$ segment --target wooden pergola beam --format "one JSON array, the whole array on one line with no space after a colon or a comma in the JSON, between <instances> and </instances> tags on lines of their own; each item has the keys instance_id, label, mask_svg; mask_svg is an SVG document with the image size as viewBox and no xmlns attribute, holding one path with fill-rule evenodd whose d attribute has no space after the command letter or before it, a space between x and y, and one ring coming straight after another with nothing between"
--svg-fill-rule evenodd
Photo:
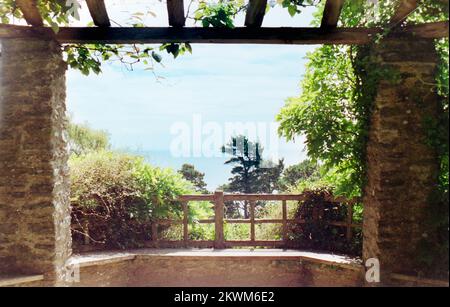
<instances>
[{"instance_id":1,"label":"wooden pergola beam","mask_svg":"<svg viewBox=\"0 0 450 307\"><path fill-rule=\"evenodd\" d=\"M245 22L245 26L250 27L261 27L264 18L267 5L267 0L249 0L249 2L246 13Z\"/></svg>"},{"instance_id":2,"label":"wooden pergola beam","mask_svg":"<svg viewBox=\"0 0 450 307\"><path fill-rule=\"evenodd\" d=\"M37 7L37 0L15 0L16 4L22 13L24 18L29 25L36 26L43 26L43 20Z\"/></svg>"},{"instance_id":3,"label":"wooden pergola beam","mask_svg":"<svg viewBox=\"0 0 450 307\"><path fill-rule=\"evenodd\" d=\"M327 0L325 6L321 23L321 28L324 29L333 29L337 27L338 22L344 2L344 0Z\"/></svg>"},{"instance_id":4,"label":"wooden pergola beam","mask_svg":"<svg viewBox=\"0 0 450 307\"><path fill-rule=\"evenodd\" d=\"M325 31L319 28L251 28L243 27L231 29L203 28L145 27L141 28L129 27L124 28L106 27L61 27L56 35L49 27L36 27L5 25L0 25L0 38L31 37L53 38L63 44L68 43L129 44L151 44L181 42L200 43L233 44L338 44L360 45L370 43L376 34L384 32L382 28L338 28ZM406 26L390 33L392 38L412 36L423 38L438 38L449 37L449 23L447 21L411 26Z\"/></svg>"},{"instance_id":5,"label":"wooden pergola beam","mask_svg":"<svg viewBox=\"0 0 450 307\"><path fill-rule=\"evenodd\" d=\"M185 17L183 0L167 0L167 9L168 13L169 25L175 27L184 27L185 25Z\"/></svg>"},{"instance_id":6,"label":"wooden pergola beam","mask_svg":"<svg viewBox=\"0 0 450 307\"><path fill-rule=\"evenodd\" d=\"M393 16L390 21L391 25L396 25L400 23L405 20L408 16L410 14L417 8L418 4L418 0L400 0L398 5Z\"/></svg>"},{"instance_id":7,"label":"wooden pergola beam","mask_svg":"<svg viewBox=\"0 0 450 307\"><path fill-rule=\"evenodd\" d=\"M91 16L95 25L101 27L107 27L111 26L111 25L105 5L104 0L86 0L87 5Z\"/></svg>"}]
</instances>

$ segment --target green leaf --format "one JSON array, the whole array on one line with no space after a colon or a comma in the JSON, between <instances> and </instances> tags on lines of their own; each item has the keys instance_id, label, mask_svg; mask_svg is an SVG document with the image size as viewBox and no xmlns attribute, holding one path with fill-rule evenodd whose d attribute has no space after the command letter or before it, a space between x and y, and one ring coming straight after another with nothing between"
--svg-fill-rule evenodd
<instances>
[{"instance_id":1,"label":"green leaf","mask_svg":"<svg viewBox=\"0 0 450 307\"><path fill-rule=\"evenodd\" d=\"M192 54L192 47L189 43L185 43L185 46L188 51Z\"/></svg>"},{"instance_id":2,"label":"green leaf","mask_svg":"<svg viewBox=\"0 0 450 307\"><path fill-rule=\"evenodd\" d=\"M291 17L294 17L297 13L297 9L296 5L291 5L288 7L288 11Z\"/></svg>"},{"instance_id":3,"label":"green leaf","mask_svg":"<svg viewBox=\"0 0 450 307\"><path fill-rule=\"evenodd\" d=\"M163 60L162 59L161 55L160 55L157 53L153 51L152 50L152 54L151 54L153 59L157 62L159 63Z\"/></svg>"},{"instance_id":4,"label":"green leaf","mask_svg":"<svg viewBox=\"0 0 450 307\"><path fill-rule=\"evenodd\" d=\"M203 19L202 22L202 26L205 27L209 27L210 23L209 20L205 19Z\"/></svg>"}]
</instances>

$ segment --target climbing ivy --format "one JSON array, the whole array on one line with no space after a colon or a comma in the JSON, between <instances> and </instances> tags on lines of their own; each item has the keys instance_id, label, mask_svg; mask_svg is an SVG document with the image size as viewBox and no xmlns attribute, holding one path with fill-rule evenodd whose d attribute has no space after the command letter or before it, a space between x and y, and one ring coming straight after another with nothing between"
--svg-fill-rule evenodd
<instances>
[{"instance_id":1,"label":"climbing ivy","mask_svg":"<svg viewBox=\"0 0 450 307\"><path fill-rule=\"evenodd\" d=\"M437 84L437 89L440 99L439 112L436 118L426 118L424 125L427 132L427 142L429 146L435 150L438 156L440 169L438 181L434 193L430 194L429 206L426 210L426 218L423 222L430 231L421 239L417 253L417 261L424 269L425 273L445 278L449 275L442 275L442 271L435 268L448 268L449 242L449 127L449 57L449 45L448 38L440 40L436 42L436 49L439 56L439 60L436 80Z\"/></svg>"},{"instance_id":2,"label":"climbing ivy","mask_svg":"<svg viewBox=\"0 0 450 307\"><path fill-rule=\"evenodd\" d=\"M280 124L280 134L292 140L299 133L307 136L306 146L309 156L324 163L325 175L325 182L333 182L336 194L342 194L350 197L361 196L366 176L366 147L370 116L379 78L396 82L399 74L391 69L369 66L373 60L369 54L370 46L353 46L349 47L323 46L308 55L308 62L305 75L301 85L302 93L299 97L288 99L286 104L277 117ZM436 183L436 191L430 195L430 205L426 210L429 216L425 222L429 233L425 234L417 253L417 260L425 272L431 273L431 268L446 267L441 262L448 262L449 220L448 216L449 164L449 115L448 111L449 47L448 38L436 41L436 49L440 58L435 84L441 99L439 117L426 119L425 125L428 135L428 143L437 153L441 162L439 182ZM448 1L421 1L417 10L405 20L393 25L388 22L392 13L393 1L382 1L377 8L363 0L345 1L340 21L342 26L378 26L387 30L374 40L373 44L380 44L384 35L388 34L392 27L410 22L421 23L448 20ZM320 24L321 10L316 15L315 25Z\"/></svg>"},{"instance_id":3,"label":"climbing ivy","mask_svg":"<svg viewBox=\"0 0 450 307\"><path fill-rule=\"evenodd\" d=\"M56 31L57 31L60 25L67 25L70 17L77 17L74 13L79 6L78 2L74 1L60 0L37 0L37 6L43 19L46 24L50 26ZM18 8L14 0L3 0L0 9L0 18L1 22L7 24L12 22L16 19L22 19L23 17L22 12Z\"/></svg>"},{"instance_id":4,"label":"climbing ivy","mask_svg":"<svg viewBox=\"0 0 450 307\"><path fill-rule=\"evenodd\" d=\"M221 0L216 3L212 2L202 1L199 4L198 8L195 12L195 20L201 22L203 27L208 27L210 26L218 28L234 28L234 18L239 12L245 8L243 0L231 1L225 1Z\"/></svg>"},{"instance_id":5,"label":"climbing ivy","mask_svg":"<svg viewBox=\"0 0 450 307\"><path fill-rule=\"evenodd\" d=\"M280 123L280 134L288 139L293 139L297 135L302 134L307 136L306 144L308 156L315 160L323 162L325 172L324 177L335 186L334 193L350 197L361 196L365 177L365 149L366 145L368 120L372 101L371 97L374 93L369 93L370 86L365 86L367 82L361 82L363 78L371 78L373 84L379 76L371 69L365 70L367 56L361 47L353 46L324 45L308 55L308 62L302 84L302 96L288 99L286 105L278 114L277 119ZM380 12L364 0L346 1L342 13L341 22L343 26L353 27L375 22L388 17L380 16ZM324 3L321 3L320 8L316 14L312 25L319 26L323 12ZM374 76L363 76L369 72Z\"/></svg>"},{"instance_id":6,"label":"climbing ivy","mask_svg":"<svg viewBox=\"0 0 450 307\"><path fill-rule=\"evenodd\" d=\"M276 0L276 4L283 6L282 7L287 9L289 13L292 17L296 15L296 14L300 14L302 10L302 8L309 6L315 6L317 5L322 1L318 0Z\"/></svg>"},{"instance_id":7,"label":"climbing ivy","mask_svg":"<svg viewBox=\"0 0 450 307\"><path fill-rule=\"evenodd\" d=\"M187 50L191 51L189 44L179 43L181 44L165 44L159 47L148 45L140 45L134 44L130 45L110 44L65 44L62 47L66 61L71 68L76 69L87 75L91 73L100 74L102 63L107 61L114 62L121 62L128 70L133 70L134 65L138 64L142 64L146 70L154 70L155 64L161 63L162 58L158 51L166 51L176 57ZM58 32L60 26L67 26L71 20L79 18L78 13L80 5L77 0L37 0L36 3L45 25L51 27L54 32ZM21 11L13 0L5 0L0 7L0 19L2 23L12 23L23 18ZM126 22L126 26L139 27L145 27L145 18L150 15L153 16L153 12L149 11L147 12L138 12L132 13ZM93 26L92 21L86 26Z\"/></svg>"},{"instance_id":8,"label":"climbing ivy","mask_svg":"<svg viewBox=\"0 0 450 307\"><path fill-rule=\"evenodd\" d=\"M351 197L361 195L366 176L365 153L369 116L377 82L381 78L395 82L398 74L391 69L370 67L370 61L367 46L332 46L324 45L308 55L309 62L306 67L306 72L301 85L303 93L298 97L288 99L286 105L278 114L277 119L280 123L280 134L291 140L300 133L307 136L307 150L310 157L323 162L328 173L324 176L330 176L336 184L336 192ZM365 0L345 1L340 21L341 25L350 27L361 26L379 26L388 30L393 26L388 22L395 6L393 1L380 1L377 7ZM436 1L434 2L421 2L419 8L401 24L411 21L418 22L445 20L448 16L448 3ZM442 59L437 80L439 91L443 96L442 115L448 113L448 39L438 43L437 47ZM439 135L443 160L442 176L448 178L445 168L448 149L444 140L447 136L441 132L436 132L434 139ZM323 12L319 9L313 24L318 25ZM387 30L373 43L382 43L382 36L388 34ZM448 117L441 120L448 122ZM439 127L446 127L439 123ZM323 1L320 8L323 9Z\"/></svg>"}]
</instances>

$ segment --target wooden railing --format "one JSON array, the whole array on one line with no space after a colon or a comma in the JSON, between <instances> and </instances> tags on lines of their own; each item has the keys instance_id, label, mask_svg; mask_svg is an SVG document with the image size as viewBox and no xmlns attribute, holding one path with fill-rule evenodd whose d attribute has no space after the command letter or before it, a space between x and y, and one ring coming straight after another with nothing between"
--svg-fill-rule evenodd
<instances>
[{"instance_id":1,"label":"wooden railing","mask_svg":"<svg viewBox=\"0 0 450 307\"><path fill-rule=\"evenodd\" d=\"M217 191L213 194L203 195L184 195L179 198L183 211L183 220L169 220L167 219L155 221L152 225L152 241L147 245L150 247L184 247L215 248L219 249L243 246L260 247L284 247L288 246L288 225L291 223L301 224L307 222L302 219L288 219L287 201L302 201L306 200L306 196L301 194L225 194L221 191ZM197 220L198 224L215 224L215 233L214 240L189 240L189 227L188 214L190 201L206 201L214 204L214 219ZM282 209L282 219L255 219L255 207L257 201L281 201ZM348 206L346 221L328 221L327 224L346 228L346 239L351 241L353 233L353 228L362 226L353 222L353 210L356 200L349 201L343 198L333 198L326 201L344 204ZM255 224L274 223L282 224L282 240L256 240L255 233ZM247 201L249 205L249 219L229 219L224 217L224 209L225 203L231 201ZM224 227L225 223L232 224L243 223L250 224L250 236L249 240L225 240L224 231ZM159 238L158 225L182 225L183 229L183 236L182 240L165 240ZM321 213L316 210L313 213L313 219L319 219Z\"/></svg>"}]
</instances>

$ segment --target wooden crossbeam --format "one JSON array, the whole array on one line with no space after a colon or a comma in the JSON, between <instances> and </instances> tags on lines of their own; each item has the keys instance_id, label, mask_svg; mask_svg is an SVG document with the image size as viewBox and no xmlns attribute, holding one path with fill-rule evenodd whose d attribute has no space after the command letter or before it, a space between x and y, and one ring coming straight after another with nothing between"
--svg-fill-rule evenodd
<instances>
[{"instance_id":1,"label":"wooden crossbeam","mask_svg":"<svg viewBox=\"0 0 450 307\"><path fill-rule=\"evenodd\" d=\"M175 27L184 27L185 25L185 17L183 0L167 0L167 6L169 22L169 25Z\"/></svg>"},{"instance_id":2,"label":"wooden crossbeam","mask_svg":"<svg viewBox=\"0 0 450 307\"><path fill-rule=\"evenodd\" d=\"M15 2L22 13L24 18L29 25L36 26L43 26L43 20L37 7L37 0L16 0Z\"/></svg>"},{"instance_id":3,"label":"wooden crossbeam","mask_svg":"<svg viewBox=\"0 0 450 307\"><path fill-rule=\"evenodd\" d=\"M86 0L87 5L91 16L95 25L101 27L107 27L111 26L107 11L105 5L104 0Z\"/></svg>"},{"instance_id":4,"label":"wooden crossbeam","mask_svg":"<svg viewBox=\"0 0 450 307\"><path fill-rule=\"evenodd\" d=\"M357 45L370 43L376 34L384 32L382 28L338 28L325 31L319 28L251 28L243 27L231 29L205 28L180 28L166 27L162 28L152 27L135 28L131 27L122 28L110 27L61 27L56 35L49 27L36 27L8 25L0 25L0 38L40 37L45 38L53 38L62 43L82 43L119 44L142 44L182 42L199 43L234 44L353 44ZM420 38L438 38L449 37L449 21L403 27L391 32L390 36L394 38L414 35Z\"/></svg>"},{"instance_id":5,"label":"wooden crossbeam","mask_svg":"<svg viewBox=\"0 0 450 307\"><path fill-rule=\"evenodd\" d=\"M246 13L245 22L245 26L250 27L261 27L264 17L267 5L267 0L249 0L249 2Z\"/></svg>"},{"instance_id":6,"label":"wooden crossbeam","mask_svg":"<svg viewBox=\"0 0 450 307\"><path fill-rule=\"evenodd\" d=\"M332 29L337 27L338 22L344 2L344 0L327 0L325 6L321 23L321 28L324 29Z\"/></svg>"},{"instance_id":7,"label":"wooden crossbeam","mask_svg":"<svg viewBox=\"0 0 450 307\"><path fill-rule=\"evenodd\" d=\"M410 14L417 8L418 4L418 0L400 0L398 5L395 11L394 15L391 19L390 24L395 25L399 24L406 19L409 14Z\"/></svg>"}]
</instances>

